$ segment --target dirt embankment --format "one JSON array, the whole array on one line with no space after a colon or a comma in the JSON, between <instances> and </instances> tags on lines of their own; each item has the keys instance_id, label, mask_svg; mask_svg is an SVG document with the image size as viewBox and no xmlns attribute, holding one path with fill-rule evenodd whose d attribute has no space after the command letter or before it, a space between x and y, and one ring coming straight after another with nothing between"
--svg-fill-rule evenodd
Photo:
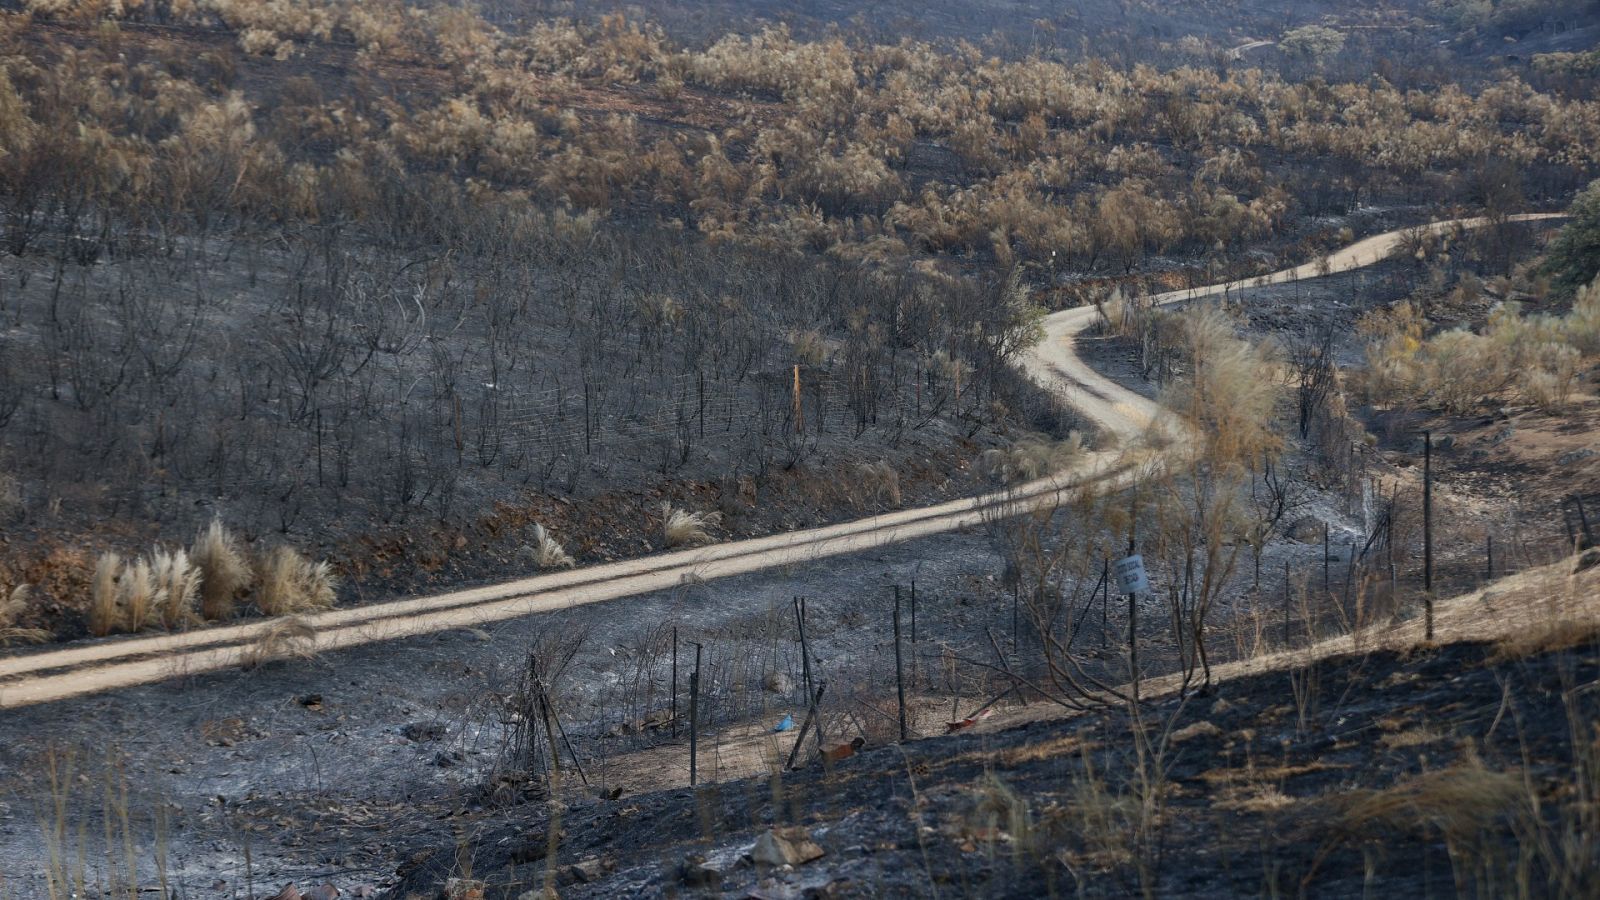
<instances>
[{"instance_id":1,"label":"dirt embankment","mask_svg":"<svg viewBox=\"0 0 1600 900\"><path fill-rule=\"evenodd\" d=\"M713 885L726 895L917 896L947 892L987 896L1087 895L1228 896L1275 892L1420 894L1475 883L1500 883L1510 895L1546 896L1595 883L1585 812L1594 795L1587 730L1597 707L1581 686L1598 676L1591 639L1575 647L1508 659L1484 643L1349 656L1228 681L1215 696L1157 702L1134 718L1119 710L974 736L945 738L867 752L839 763L777 777L552 808L541 803L508 812L453 848L424 849L411 856L391 897L429 896L468 869L492 897L515 897L553 882L564 896L668 895ZM753 862L769 829L800 826L818 857L790 867Z\"/></svg>"}]
</instances>

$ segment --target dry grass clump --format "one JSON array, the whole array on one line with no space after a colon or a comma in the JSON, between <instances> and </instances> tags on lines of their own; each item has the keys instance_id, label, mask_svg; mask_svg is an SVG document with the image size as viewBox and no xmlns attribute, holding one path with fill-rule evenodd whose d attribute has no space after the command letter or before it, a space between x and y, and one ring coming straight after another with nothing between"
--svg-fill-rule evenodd
<instances>
[{"instance_id":1,"label":"dry grass clump","mask_svg":"<svg viewBox=\"0 0 1600 900\"><path fill-rule=\"evenodd\" d=\"M170 552L157 548L153 553L151 560L151 575L159 602L158 614L162 625L169 630L186 626L199 621L199 613L195 606L201 583L201 571L192 564L186 551L180 549Z\"/></svg>"},{"instance_id":2,"label":"dry grass clump","mask_svg":"<svg viewBox=\"0 0 1600 900\"><path fill-rule=\"evenodd\" d=\"M104 636L110 634L120 626L121 619L118 594L118 576L122 566L121 556L114 552L105 552L98 557L91 585L91 601L89 611L89 631L95 636Z\"/></svg>"},{"instance_id":3,"label":"dry grass clump","mask_svg":"<svg viewBox=\"0 0 1600 900\"><path fill-rule=\"evenodd\" d=\"M1282 383L1273 377L1276 362L1270 345L1241 340L1235 333L1236 323L1225 313L1213 307L1194 307L1174 317L1181 337L1180 344L1188 374L1164 390L1164 404L1193 422L1201 439L1201 449L1211 463L1235 464L1259 460L1263 454L1275 451L1280 440L1273 430L1273 414Z\"/></svg>"},{"instance_id":4,"label":"dry grass clump","mask_svg":"<svg viewBox=\"0 0 1600 900\"><path fill-rule=\"evenodd\" d=\"M125 564L117 578L117 608L120 619L118 628L130 632L139 632L153 623L158 605L162 602L161 589L157 581L150 561L141 557Z\"/></svg>"},{"instance_id":5,"label":"dry grass clump","mask_svg":"<svg viewBox=\"0 0 1600 900\"><path fill-rule=\"evenodd\" d=\"M115 552L102 553L97 560L90 593L89 630L94 636L103 636L116 632L138 632L157 624L169 629L181 628L199 620L195 604L200 591L202 575L184 550L169 551L158 547L147 557L125 560Z\"/></svg>"},{"instance_id":6,"label":"dry grass clump","mask_svg":"<svg viewBox=\"0 0 1600 900\"><path fill-rule=\"evenodd\" d=\"M682 546L712 543L716 540L707 530L716 527L720 522L720 514L695 512L679 508L668 502L663 502L661 509L664 539L668 546Z\"/></svg>"},{"instance_id":7,"label":"dry grass clump","mask_svg":"<svg viewBox=\"0 0 1600 900\"><path fill-rule=\"evenodd\" d=\"M1009 447L992 449L984 453L981 462L984 472L994 481L1004 484L1013 484L1033 480L1066 469L1083 453L1081 437L1074 431L1066 440L1054 441L1042 436L1026 436Z\"/></svg>"},{"instance_id":8,"label":"dry grass clump","mask_svg":"<svg viewBox=\"0 0 1600 900\"><path fill-rule=\"evenodd\" d=\"M1579 291L1571 311L1565 316L1540 315L1524 316L1517 302L1500 302L1491 313L1482 334L1459 328L1422 338L1428 322L1409 301L1366 315L1360 325L1368 336L1366 392L1375 402L1436 403L1454 413L1464 413L1508 390L1521 401L1547 411L1559 410L1570 401L1586 361L1600 355L1600 284L1600 279Z\"/></svg>"},{"instance_id":9,"label":"dry grass clump","mask_svg":"<svg viewBox=\"0 0 1600 900\"><path fill-rule=\"evenodd\" d=\"M253 577L249 561L234 536L219 519L215 519L199 533L190 550L190 557L200 575L200 612L208 620L228 619L233 616L237 596L250 585Z\"/></svg>"},{"instance_id":10,"label":"dry grass clump","mask_svg":"<svg viewBox=\"0 0 1600 900\"><path fill-rule=\"evenodd\" d=\"M1480 765L1464 764L1415 776L1385 790L1357 792L1349 797L1339 817L1340 826L1349 834L1365 834L1385 830L1422 833L1436 828L1454 843L1468 840L1497 825L1504 824L1526 798L1526 786L1522 778L1515 774L1489 771Z\"/></svg>"},{"instance_id":11,"label":"dry grass clump","mask_svg":"<svg viewBox=\"0 0 1600 900\"><path fill-rule=\"evenodd\" d=\"M103 636L118 632L137 632L157 625L172 631L205 621L232 617L237 599L254 582L253 567L234 536L216 519L198 533L191 550L155 548L149 555L128 559L114 552L104 552L97 558L89 592L88 624L92 635ZM254 603L266 615L284 615L334 606L337 583L328 562L311 563L292 548L278 546L260 562L261 579Z\"/></svg>"},{"instance_id":12,"label":"dry grass clump","mask_svg":"<svg viewBox=\"0 0 1600 900\"><path fill-rule=\"evenodd\" d=\"M291 547L280 545L269 553L259 567L260 579L255 599L256 606L267 616L286 616L314 610L331 608L335 604L337 581L327 561L312 563Z\"/></svg>"},{"instance_id":13,"label":"dry grass clump","mask_svg":"<svg viewBox=\"0 0 1600 900\"><path fill-rule=\"evenodd\" d=\"M535 523L533 527L534 541L532 546L534 562L539 569L572 568L576 563L558 541L541 525Z\"/></svg>"},{"instance_id":14,"label":"dry grass clump","mask_svg":"<svg viewBox=\"0 0 1600 900\"><path fill-rule=\"evenodd\" d=\"M1496 642L1493 657L1496 662L1513 661L1573 648L1581 645L1600 643L1600 622L1591 616L1587 618L1568 618L1548 619L1534 624L1530 627L1512 630Z\"/></svg>"},{"instance_id":15,"label":"dry grass clump","mask_svg":"<svg viewBox=\"0 0 1600 900\"><path fill-rule=\"evenodd\" d=\"M886 461L859 463L855 468L856 478L853 491L858 506L873 503L891 507L898 507L902 501L899 477L896 469Z\"/></svg>"},{"instance_id":16,"label":"dry grass clump","mask_svg":"<svg viewBox=\"0 0 1600 900\"><path fill-rule=\"evenodd\" d=\"M0 588L0 646L7 646L13 643L38 643L48 640L52 634L46 629L21 626L17 624L25 611L30 585L23 584L9 589Z\"/></svg>"}]
</instances>

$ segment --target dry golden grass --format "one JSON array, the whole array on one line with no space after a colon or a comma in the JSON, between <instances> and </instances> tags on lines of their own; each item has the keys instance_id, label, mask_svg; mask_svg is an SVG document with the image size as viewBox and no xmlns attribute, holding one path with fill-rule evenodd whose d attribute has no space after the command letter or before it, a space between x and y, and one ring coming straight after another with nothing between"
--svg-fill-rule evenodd
<instances>
[{"instance_id":1,"label":"dry golden grass","mask_svg":"<svg viewBox=\"0 0 1600 900\"><path fill-rule=\"evenodd\" d=\"M1097 746L1095 742L1082 739L1078 734L1069 734L1036 743L1009 749L1002 752L999 758L1000 765L1009 768L1031 763L1055 758L1069 754L1076 754Z\"/></svg>"},{"instance_id":2,"label":"dry golden grass","mask_svg":"<svg viewBox=\"0 0 1600 900\"><path fill-rule=\"evenodd\" d=\"M1221 809L1257 813L1266 813L1283 809L1294 804L1296 799L1285 794L1277 787L1266 784L1231 787L1221 792L1211 801L1211 805Z\"/></svg>"},{"instance_id":3,"label":"dry golden grass","mask_svg":"<svg viewBox=\"0 0 1600 900\"><path fill-rule=\"evenodd\" d=\"M200 621L196 604L201 584L201 571L192 564L186 551L180 549L170 552L158 548L152 555L151 569L159 604L158 614L162 625L169 630L184 627Z\"/></svg>"},{"instance_id":4,"label":"dry golden grass","mask_svg":"<svg viewBox=\"0 0 1600 900\"><path fill-rule=\"evenodd\" d=\"M1252 766L1241 768L1224 768L1209 770L1199 776L1201 780L1214 784L1277 783L1292 777L1321 772L1344 767L1339 765L1327 763L1319 760L1303 764L1260 767Z\"/></svg>"},{"instance_id":5,"label":"dry golden grass","mask_svg":"<svg viewBox=\"0 0 1600 900\"><path fill-rule=\"evenodd\" d=\"M313 610L330 608L335 604L337 582L326 562L312 563L291 547L280 545L272 550L260 566L260 576L255 601L259 609L268 616L285 616Z\"/></svg>"},{"instance_id":6,"label":"dry golden grass","mask_svg":"<svg viewBox=\"0 0 1600 900\"><path fill-rule=\"evenodd\" d=\"M572 568L576 563L558 541L541 525L535 524L533 528L534 532L533 557L536 566L541 569Z\"/></svg>"},{"instance_id":7,"label":"dry golden grass","mask_svg":"<svg viewBox=\"0 0 1600 900\"><path fill-rule=\"evenodd\" d=\"M1350 833L1363 834L1386 829L1421 832L1433 827L1456 841L1470 839L1517 810L1517 804L1525 802L1526 788L1523 778L1514 774L1489 771L1479 765L1465 764L1416 776L1385 790L1352 792L1341 799L1340 827Z\"/></svg>"},{"instance_id":8,"label":"dry golden grass","mask_svg":"<svg viewBox=\"0 0 1600 900\"><path fill-rule=\"evenodd\" d=\"M1392 750L1404 749L1436 743L1444 739L1444 735L1434 730L1423 727L1417 727L1383 735L1379 737L1379 743L1385 747Z\"/></svg>"},{"instance_id":9,"label":"dry golden grass","mask_svg":"<svg viewBox=\"0 0 1600 900\"><path fill-rule=\"evenodd\" d=\"M1506 642L1507 647L1555 648L1548 642L1600 630L1600 566L1574 574L1571 557L1545 566L1536 567L1493 582L1480 589L1456 597L1440 600L1435 603L1435 643L1443 644L1467 641ZM1423 642L1424 624L1420 617L1399 623L1382 622L1325 640L1306 648L1271 653L1215 667L1213 677L1228 678L1288 669L1337 655L1380 650L1404 651ZM1178 685L1178 679L1153 679L1149 684L1151 692Z\"/></svg>"},{"instance_id":10,"label":"dry golden grass","mask_svg":"<svg viewBox=\"0 0 1600 900\"><path fill-rule=\"evenodd\" d=\"M902 501L899 476L893 466L886 461L858 464L855 468L855 482L852 493L858 507L874 503L890 507L898 507Z\"/></svg>"},{"instance_id":11,"label":"dry golden grass","mask_svg":"<svg viewBox=\"0 0 1600 900\"><path fill-rule=\"evenodd\" d=\"M682 546L712 543L716 540L708 531L720 523L720 515L716 513L698 513L675 507L669 502L663 502L661 509L664 540L668 546Z\"/></svg>"},{"instance_id":12,"label":"dry golden grass","mask_svg":"<svg viewBox=\"0 0 1600 900\"><path fill-rule=\"evenodd\" d=\"M200 590L200 613L206 620L228 619L233 616L237 597L252 582L252 574L248 559L239 546L237 541L218 518L214 520L197 535L190 551L190 558L201 573Z\"/></svg>"},{"instance_id":13,"label":"dry golden grass","mask_svg":"<svg viewBox=\"0 0 1600 900\"><path fill-rule=\"evenodd\" d=\"M1036 436L1024 437L1009 447L989 450L984 453L981 463L986 474L994 481L1005 484L1013 484L1034 480L1062 470L1072 465L1083 453L1082 437L1074 432L1066 440L1056 441Z\"/></svg>"},{"instance_id":14,"label":"dry golden grass","mask_svg":"<svg viewBox=\"0 0 1600 900\"><path fill-rule=\"evenodd\" d=\"M1497 641L1495 647L1495 660L1501 662L1526 658L1544 653L1568 649L1582 645L1600 642L1600 622L1592 618L1562 618L1506 635Z\"/></svg>"},{"instance_id":15,"label":"dry golden grass","mask_svg":"<svg viewBox=\"0 0 1600 900\"><path fill-rule=\"evenodd\" d=\"M7 646L13 643L38 643L48 640L52 634L46 629L21 626L17 624L26 610L27 601L31 588L25 584L10 589L0 588L0 646Z\"/></svg>"},{"instance_id":16,"label":"dry golden grass","mask_svg":"<svg viewBox=\"0 0 1600 900\"><path fill-rule=\"evenodd\" d=\"M117 605L119 612L119 628L131 632L139 632L155 622L158 609L163 600L162 589L158 583L150 561L142 557L124 565L117 579Z\"/></svg>"},{"instance_id":17,"label":"dry golden grass","mask_svg":"<svg viewBox=\"0 0 1600 900\"><path fill-rule=\"evenodd\" d=\"M119 604L117 580L122 566L120 554L106 551L97 558L91 589L89 616L89 631L96 636L106 636L120 627L121 615Z\"/></svg>"},{"instance_id":18,"label":"dry golden grass","mask_svg":"<svg viewBox=\"0 0 1600 900\"><path fill-rule=\"evenodd\" d=\"M1496 642L1499 654L1528 654L1575 645L1600 632L1600 565L1574 573L1573 557L1496 580L1477 590L1435 602L1435 644L1470 641ZM1420 618L1401 622L1381 621L1303 648L1266 653L1212 667L1214 682L1271 672L1288 671L1331 657L1382 651L1405 652L1423 643L1424 625ZM983 730L996 730L1029 721L1059 717L1059 706L1033 705L1002 712L983 725ZM1180 673L1142 681L1143 696L1153 699L1177 691L1183 681ZM1293 712L1293 707L1284 706L1263 713L1263 720ZM1394 678L1403 681L1412 677L1398 672Z\"/></svg>"}]
</instances>

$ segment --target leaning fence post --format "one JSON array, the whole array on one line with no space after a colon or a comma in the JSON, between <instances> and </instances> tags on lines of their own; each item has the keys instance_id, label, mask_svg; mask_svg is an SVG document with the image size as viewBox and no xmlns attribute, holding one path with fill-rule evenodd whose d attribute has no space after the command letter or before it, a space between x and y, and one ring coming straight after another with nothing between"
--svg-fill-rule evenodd
<instances>
[{"instance_id":1,"label":"leaning fence post","mask_svg":"<svg viewBox=\"0 0 1600 900\"><path fill-rule=\"evenodd\" d=\"M807 735L819 713L819 708L826 686L825 681L818 686L817 691L811 697L811 702L808 707L807 714L797 735L790 754L785 766L786 769L793 769L802 746ZM820 751L821 731L818 727L818 742Z\"/></svg>"},{"instance_id":2,"label":"leaning fence post","mask_svg":"<svg viewBox=\"0 0 1600 900\"><path fill-rule=\"evenodd\" d=\"M798 633L801 646L803 679L806 696L809 696L812 690L812 677L808 644L806 630L806 597L798 596L793 599Z\"/></svg>"}]
</instances>

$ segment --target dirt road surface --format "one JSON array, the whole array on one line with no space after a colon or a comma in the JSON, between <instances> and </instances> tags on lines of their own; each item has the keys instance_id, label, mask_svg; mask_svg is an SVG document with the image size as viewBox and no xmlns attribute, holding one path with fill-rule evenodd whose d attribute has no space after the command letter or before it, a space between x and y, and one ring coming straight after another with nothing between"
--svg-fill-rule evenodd
<instances>
[{"instance_id":1,"label":"dirt road surface","mask_svg":"<svg viewBox=\"0 0 1600 900\"><path fill-rule=\"evenodd\" d=\"M1044 321L1045 338L1023 362L1027 373L1045 388L1056 391L1122 449L1088 452L1068 471L1021 485L1005 495L993 494L810 529L546 575L485 587L303 616L316 633L301 649L315 653L487 623L631 596L694 580L709 580L854 553L981 524L987 516L1052 503L1087 483L1109 490L1131 483L1159 459L1151 452L1126 449L1186 439L1183 425L1152 401L1122 387L1088 366L1075 352L1076 338L1100 317L1096 307L1080 307L1052 314ZM275 623L267 621L176 634L102 641L0 659L0 708L26 706L236 666L247 661ZM1159 305L1227 294L1250 287L1314 278L1368 266L1387 258L1416 231L1435 234L1490 224L1484 217L1444 221L1375 235L1316 261L1259 277L1165 293L1152 298ZM1560 218L1561 214L1529 214L1510 217L1516 223ZM1154 429L1164 440L1140 441Z\"/></svg>"}]
</instances>

